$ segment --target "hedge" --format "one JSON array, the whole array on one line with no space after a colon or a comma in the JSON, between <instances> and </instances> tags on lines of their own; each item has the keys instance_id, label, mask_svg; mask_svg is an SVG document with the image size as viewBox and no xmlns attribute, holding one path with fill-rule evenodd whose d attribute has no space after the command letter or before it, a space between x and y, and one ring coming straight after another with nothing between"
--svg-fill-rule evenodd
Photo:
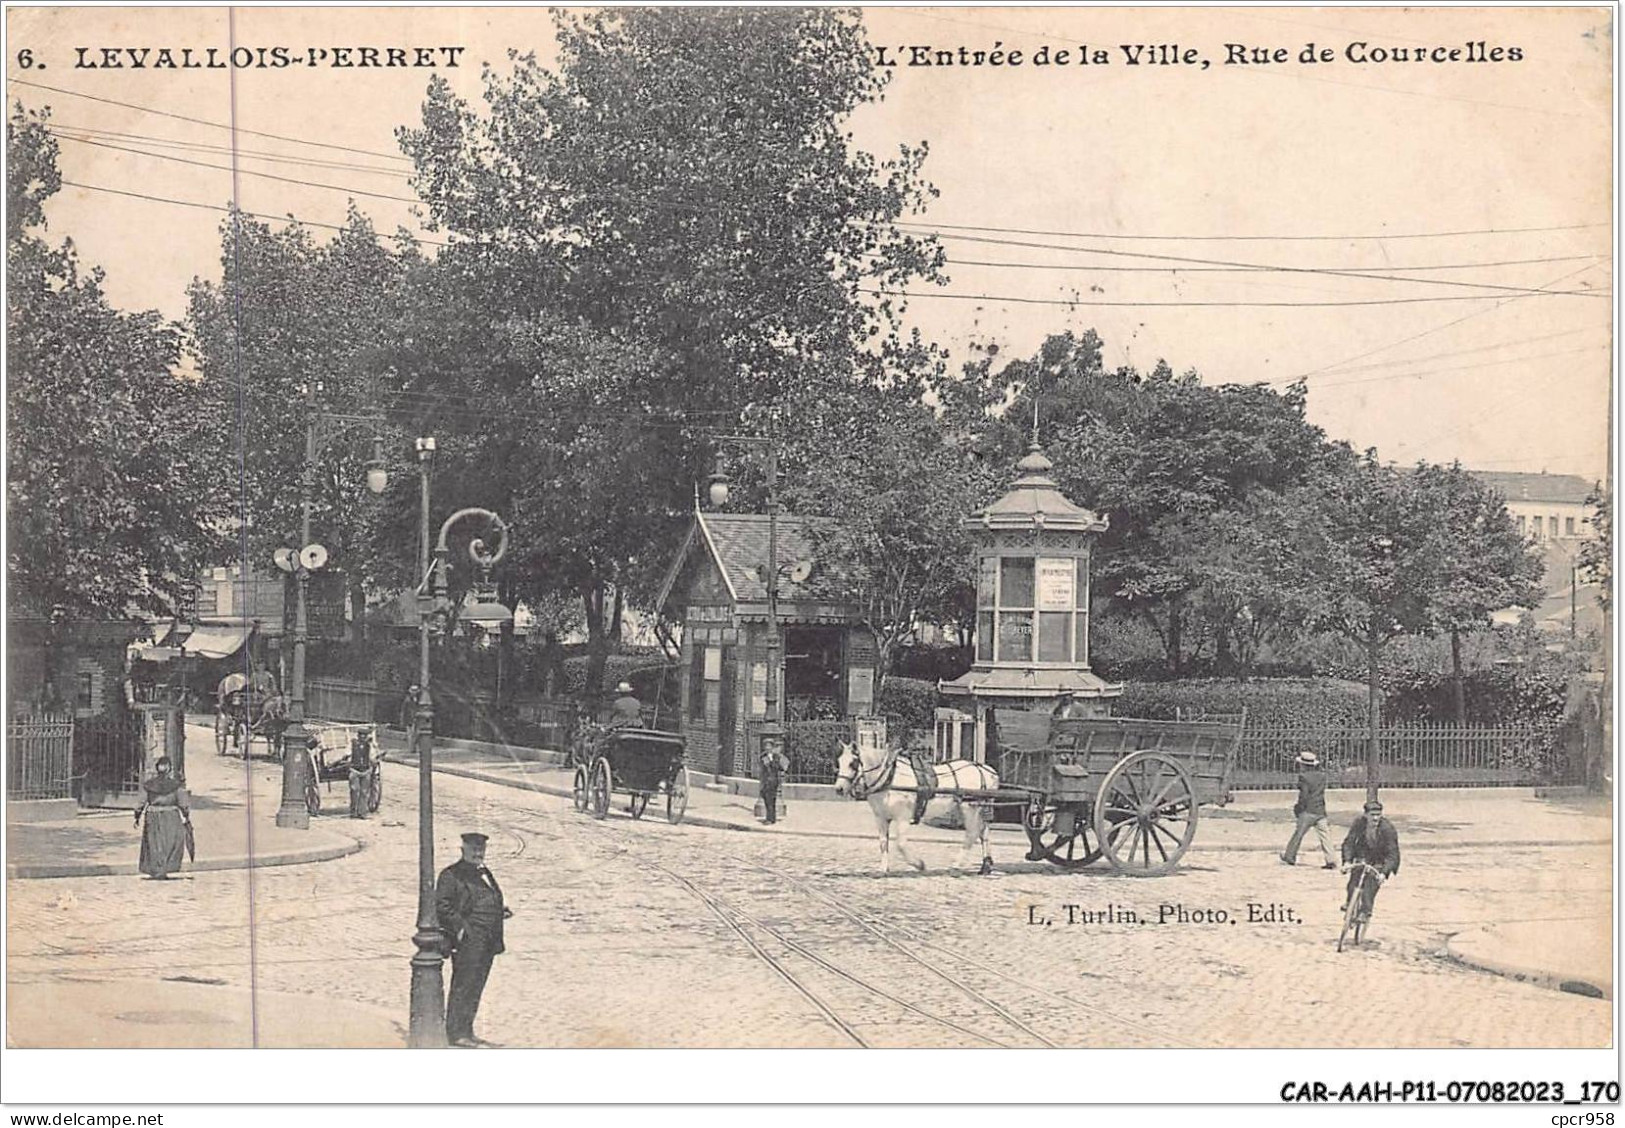
<instances>
[{"instance_id":1,"label":"hedge","mask_svg":"<svg viewBox=\"0 0 1625 1128\"><path fill-rule=\"evenodd\" d=\"M935 724L935 709L938 703L937 688L933 682L892 675L886 678L880 694L879 712L912 732L933 733ZM904 737L904 733L888 734L895 741Z\"/></svg>"},{"instance_id":2,"label":"hedge","mask_svg":"<svg viewBox=\"0 0 1625 1128\"><path fill-rule=\"evenodd\" d=\"M1563 715L1567 691L1567 680L1551 673L1538 673L1515 667L1498 666L1464 671L1462 679L1468 725L1497 725L1559 721ZM1384 721L1450 723L1456 722L1453 679L1448 671L1385 666L1380 670L1384 698L1383 715Z\"/></svg>"},{"instance_id":3,"label":"hedge","mask_svg":"<svg viewBox=\"0 0 1625 1128\"><path fill-rule=\"evenodd\" d=\"M1245 706L1249 725L1344 725L1365 723L1367 706L1366 686L1336 679L1275 679L1269 680L1197 679L1167 682L1132 682L1125 685L1124 694L1112 702L1114 715L1172 720L1180 713L1239 713Z\"/></svg>"}]
</instances>

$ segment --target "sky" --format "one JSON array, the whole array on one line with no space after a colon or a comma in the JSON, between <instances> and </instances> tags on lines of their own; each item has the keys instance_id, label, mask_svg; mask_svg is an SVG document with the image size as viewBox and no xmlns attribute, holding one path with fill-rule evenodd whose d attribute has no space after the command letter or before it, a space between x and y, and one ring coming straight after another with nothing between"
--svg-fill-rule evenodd
<instances>
[{"instance_id":1,"label":"sky","mask_svg":"<svg viewBox=\"0 0 1625 1128\"><path fill-rule=\"evenodd\" d=\"M1607 475L1612 361L1612 28L1608 9L981 8L865 9L865 23L891 78L883 103L861 109L850 124L860 143L884 156L903 143L929 142L925 174L941 193L919 222L944 236L950 284L909 302L908 319L964 360L973 344L996 343L1006 356L1030 354L1049 333L1093 328L1105 339L1107 363L1195 369L1211 383L1308 380L1310 417L1331 435L1399 462L1458 460L1480 469ZM428 80L436 74L477 100L482 63L506 70L509 50L553 57L546 11L519 9L9 9L7 72L10 101L53 109L67 186L47 210L51 230L107 271L106 290L116 304L182 317L189 282L220 277L220 208L234 198L246 211L342 224L348 197L384 231L415 221L410 184L393 130L416 122ZM458 68L110 69L75 65L111 46L227 53L232 44L256 48L461 47ZM908 65L911 49L1022 52L1001 66ZM1191 62L1128 65L1134 48ZM1035 64L1044 49L1070 52L1067 64ZM1421 49L1440 61L1392 58Z\"/></svg>"}]
</instances>

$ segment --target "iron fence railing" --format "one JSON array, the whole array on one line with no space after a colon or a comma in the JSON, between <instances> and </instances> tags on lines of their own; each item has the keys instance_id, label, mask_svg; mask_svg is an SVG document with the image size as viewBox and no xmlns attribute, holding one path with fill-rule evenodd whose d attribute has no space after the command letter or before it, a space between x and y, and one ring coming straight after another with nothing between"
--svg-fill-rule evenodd
<instances>
[{"instance_id":1,"label":"iron fence railing","mask_svg":"<svg viewBox=\"0 0 1625 1128\"><path fill-rule=\"evenodd\" d=\"M856 742L858 722L866 718L847 717L838 719L796 720L782 722L785 756L789 765L785 778L786 783L832 784L835 779L840 744ZM759 774L759 731L763 722L754 719L747 727L748 769L738 773L753 778ZM900 717L887 716L887 743L892 746L905 745L912 734Z\"/></svg>"},{"instance_id":2,"label":"iron fence railing","mask_svg":"<svg viewBox=\"0 0 1625 1128\"><path fill-rule=\"evenodd\" d=\"M1381 726L1378 731L1378 781L1385 786L1518 786L1579 782L1573 760L1562 746L1557 723L1540 723L1482 726L1412 723ZM1238 749L1234 786L1247 788L1292 787L1295 756L1305 749L1315 751L1333 786L1364 784L1369 731L1361 725L1262 725L1248 722Z\"/></svg>"},{"instance_id":3,"label":"iron fence railing","mask_svg":"<svg viewBox=\"0 0 1625 1128\"><path fill-rule=\"evenodd\" d=\"M73 797L73 758L74 724L71 714L42 714L24 718L13 718L8 722L5 756L7 767L6 798L14 800L64 799Z\"/></svg>"}]
</instances>

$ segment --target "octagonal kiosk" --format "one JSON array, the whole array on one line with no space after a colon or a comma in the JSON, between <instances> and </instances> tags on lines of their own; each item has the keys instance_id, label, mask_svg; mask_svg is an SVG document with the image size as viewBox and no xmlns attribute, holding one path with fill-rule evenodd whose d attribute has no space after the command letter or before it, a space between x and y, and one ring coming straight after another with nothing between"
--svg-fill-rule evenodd
<instances>
[{"instance_id":1,"label":"octagonal kiosk","mask_svg":"<svg viewBox=\"0 0 1625 1128\"><path fill-rule=\"evenodd\" d=\"M939 760L962 757L998 766L1000 741L1043 745L1053 716L1106 716L1123 687L1097 677L1089 667L1089 582L1092 539L1108 527L1107 519L1066 499L1050 475L1053 465L1035 441L1017 465L1019 475L1008 494L963 520L975 540L978 559L975 652L973 668L958 679L939 682L939 690L952 704L937 713L935 753Z\"/></svg>"}]
</instances>

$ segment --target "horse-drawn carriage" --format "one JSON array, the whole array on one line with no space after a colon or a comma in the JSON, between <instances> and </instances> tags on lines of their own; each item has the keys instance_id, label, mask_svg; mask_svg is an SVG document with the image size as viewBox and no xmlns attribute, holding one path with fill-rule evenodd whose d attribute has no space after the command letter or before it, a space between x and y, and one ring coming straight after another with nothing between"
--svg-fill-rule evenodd
<instances>
[{"instance_id":1,"label":"horse-drawn carriage","mask_svg":"<svg viewBox=\"0 0 1625 1128\"><path fill-rule=\"evenodd\" d=\"M286 701L277 689L274 677L267 671L259 670L251 676L237 671L222 679L216 689L215 741L218 754L234 753L249 758L255 739L264 740L271 755L277 752L281 733L287 723Z\"/></svg>"},{"instance_id":2,"label":"horse-drawn carriage","mask_svg":"<svg viewBox=\"0 0 1625 1128\"><path fill-rule=\"evenodd\" d=\"M573 754L575 765L572 790L575 807L577 811L590 811L597 820L607 817L613 794L618 792L629 795L629 813L634 820L642 817L652 797L665 795L667 820L674 825L683 819L688 804L689 786L684 760L684 744L680 735L651 729L586 725L580 730Z\"/></svg>"},{"instance_id":3,"label":"horse-drawn carriage","mask_svg":"<svg viewBox=\"0 0 1625 1128\"><path fill-rule=\"evenodd\" d=\"M998 716L997 766L961 761L915 766L899 753L862 745L842 747L836 789L871 801L881 836L882 864L889 868L890 824L902 826L921 791L958 800L965 815L966 851L980 841L983 873L992 868L985 831L995 807L1018 807L1029 843L1028 860L1046 860L1067 869L1083 868L1104 856L1115 870L1137 877L1169 873L1194 839L1200 806L1226 804L1235 755L1246 715L1174 721L1114 717L1054 719L1045 713L1004 711ZM924 867L910 858L899 834L899 854L918 868Z\"/></svg>"}]
</instances>

